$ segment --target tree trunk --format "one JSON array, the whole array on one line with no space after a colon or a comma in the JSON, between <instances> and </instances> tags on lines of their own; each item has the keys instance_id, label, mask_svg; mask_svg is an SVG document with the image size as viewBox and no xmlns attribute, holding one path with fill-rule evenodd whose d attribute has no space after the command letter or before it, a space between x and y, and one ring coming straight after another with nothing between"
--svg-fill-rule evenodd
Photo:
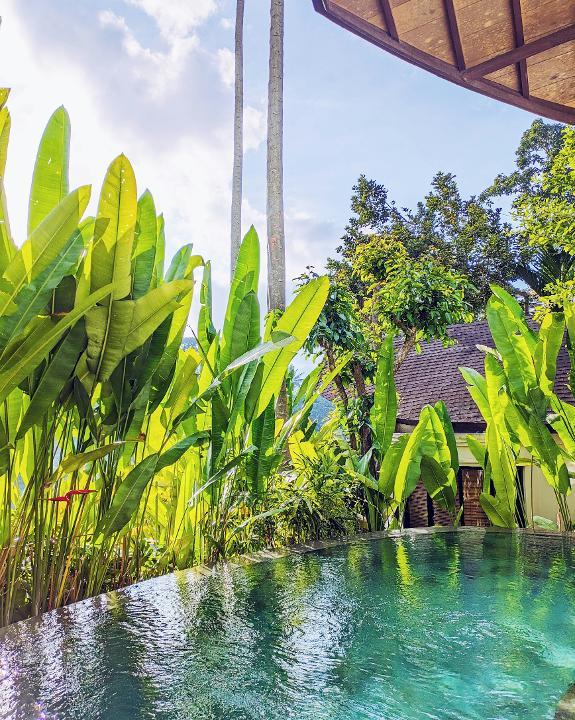
<instances>
[{"instance_id":1,"label":"tree trunk","mask_svg":"<svg viewBox=\"0 0 575 720\"><path fill-rule=\"evenodd\" d=\"M283 70L284 0L271 0L270 21L270 44L269 67L267 132L267 237L268 275L268 311L278 310L282 311L286 308L285 245L283 195ZM287 420L287 395L284 383L277 400L276 411L277 418Z\"/></svg>"},{"instance_id":2,"label":"tree trunk","mask_svg":"<svg viewBox=\"0 0 575 720\"><path fill-rule=\"evenodd\" d=\"M358 397L362 397L367 394L367 390L364 377L362 368L360 363L354 362L352 365L352 371L356 387L356 393Z\"/></svg>"},{"instance_id":3,"label":"tree trunk","mask_svg":"<svg viewBox=\"0 0 575 720\"><path fill-rule=\"evenodd\" d=\"M232 278L234 273L238 254L241 242L241 216L242 194L243 156L243 29L244 7L245 0L236 0L235 50L235 86L233 157L232 196L231 215L231 266L230 271Z\"/></svg>"},{"instance_id":4,"label":"tree trunk","mask_svg":"<svg viewBox=\"0 0 575 720\"><path fill-rule=\"evenodd\" d=\"M417 334L416 330L411 329L404 333L404 341L395 358L394 370L397 372L409 354L411 350L415 347Z\"/></svg>"},{"instance_id":5,"label":"tree trunk","mask_svg":"<svg viewBox=\"0 0 575 720\"><path fill-rule=\"evenodd\" d=\"M267 135L267 199L268 269L268 311L285 309L286 299L284 210L283 205L283 47L284 25L284 0L271 0L268 102Z\"/></svg>"}]
</instances>

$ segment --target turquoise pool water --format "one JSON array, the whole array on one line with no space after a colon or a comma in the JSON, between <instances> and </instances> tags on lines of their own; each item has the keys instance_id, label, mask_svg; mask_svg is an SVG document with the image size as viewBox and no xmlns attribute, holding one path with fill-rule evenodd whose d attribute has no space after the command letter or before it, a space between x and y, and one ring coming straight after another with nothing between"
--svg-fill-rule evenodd
<instances>
[{"instance_id":1,"label":"turquoise pool water","mask_svg":"<svg viewBox=\"0 0 575 720\"><path fill-rule=\"evenodd\" d=\"M126 591L79 604L9 628L0 637L0 718L80 720L186 719L407 720L542 720L553 717L556 703L575 677L575 555L572 544L562 539L467 531L359 542L318 552L225 570L210 579L183 573L143 583Z\"/></svg>"}]
</instances>

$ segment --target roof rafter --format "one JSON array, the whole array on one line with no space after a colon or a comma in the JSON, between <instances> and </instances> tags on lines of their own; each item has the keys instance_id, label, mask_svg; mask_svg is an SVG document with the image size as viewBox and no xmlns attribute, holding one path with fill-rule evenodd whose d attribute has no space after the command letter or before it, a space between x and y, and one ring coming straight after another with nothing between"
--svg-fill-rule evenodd
<instances>
[{"instance_id":1,"label":"roof rafter","mask_svg":"<svg viewBox=\"0 0 575 720\"><path fill-rule=\"evenodd\" d=\"M497 71L545 51L570 41L575 40L575 25L570 25L552 33L541 37L534 41L527 43L494 57L468 69L462 73L466 79L476 79Z\"/></svg>"},{"instance_id":2,"label":"roof rafter","mask_svg":"<svg viewBox=\"0 0 575 720\"><path fill-rule=\"evenodd\" d=\"M399 38L395 21L390 3L390 0L379 0L379 4L382 12L389 35L398 42Z\"/></svg>"},{"instance_id":3,"label":"roof rafter","mask_svg":"<svg viewBox=\"0 0 575 720\"><path fill-rule=\"evenodd\" d=\"M510 0L511 4L511 10L514 28L515 42L517 47L524 46L525 42L521 4L521 0ZM521 92L524 97L529 98L529 83L526 59L521 59L518 64L519 70Z\"/></svg>"},{"instance_id":4,"label":"roof rafter","mask_svg":"<svg viewBox=\"0 0 575 720\"><path fill-rule=\"evenodd\" d=\"M444 5L446 13L451 41L452 46L456 62L457 68L461 71L465 70L466 64L457 20L455 8L453 0L444 0Z\"/></svg>"},{"instance_id":5,"label":"roof rafter","mask_svg":"<svg viewBox=\"0 0 575 720\"><path fill-rule=\"evenodd\" d=\"M309 0L318 12L347 30L387 51L397 57L463 87L512 105L563 123L575 124L575 76L572 83L572 93L564 98L556 93L541 97L539 92L535 95L527 82L516 89L484 75L507 66L515 67L530 57L553 47L575 40L575 0L563 0L572 16L571 25L559 31L531 43L519 44L520 33L514 50L496 59L497 67L473 66L461 70L455 64L455 52L449 62L439 55L416 46L406 36L395 39L383 25L371 16L362 16L362 2L346 0ZM545 72L552 73L554 67L561 66L561 54L564 50L572 58L575 49L567 45L557 56L542 56L541 61L545 66ZM514 21L511 10L513 0L507 0L508 27L513 33ZM464 16L459 14L457 18L461 38L467 37ZM403 0L386 0L397 16L396 4L404 5ZM433 0L422 0L414 5L420 13L422 5ZM444 22L449 32L446 10L442 0ZM531 64L525 62L527 74L532 70ZM364 1L367 7L373 7L370 2ZM427 30L431 33L435 29L428 26ZM461 0L453 0L456 7ZM382 9L379 18L384 18ZM521 3L524 10L526 0ZM491 32L489 27L484 32Z\"/></svg>"}]
</instances>

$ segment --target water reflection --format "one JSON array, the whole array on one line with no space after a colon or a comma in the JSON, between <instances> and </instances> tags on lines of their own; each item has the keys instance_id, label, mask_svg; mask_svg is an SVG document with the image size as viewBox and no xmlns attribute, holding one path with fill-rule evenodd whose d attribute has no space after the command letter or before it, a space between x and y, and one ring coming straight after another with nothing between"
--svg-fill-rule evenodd
<instances>
[{"instance_id":1,"label":"water reflection","mask_svg":"<svg viewBox=\"0 0 575 720\"><path fill-rule=\"evenodd\" d=\"M573 546L561 539L473 531L359 542L313 554L289 557L246 567L228 567L208 578L185 572L141 584L115 594L79 604L9 628L3 635L0 653L0 718L73 720L150 718L175 719L258 718L430 720L553 718L553 706L575 677L575 583Z\"/></svg>"}]
</instances>

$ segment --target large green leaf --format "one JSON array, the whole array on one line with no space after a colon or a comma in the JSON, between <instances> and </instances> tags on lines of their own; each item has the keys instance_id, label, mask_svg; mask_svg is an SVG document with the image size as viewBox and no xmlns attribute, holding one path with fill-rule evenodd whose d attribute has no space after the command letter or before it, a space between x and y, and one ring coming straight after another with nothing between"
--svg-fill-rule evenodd
<instances>
[{"instance_id":1,"label":"large green leaf","mask_svg":"<svg viewBox=\"0 0 575 720\"><path fill-rule=\"evenodd\" d=\"M428 493L438 507L449 512L452 518L456 516L456 499L452 481L441 464L436 461L433 457L423 456L420 464L422 480Z\"/></svg>"},{"instance_id":2,"label":"large green leaf","mask_svg":"<svg viewBox=\"0 0 575 720\"><path fill-rule=\"evenodd\" d=\"M93 293L57 323L49 319L42 320L33 326L22 342L14 343L5 350L0 359L0 403L4 400L13 389L41 363L67 330L86 315L87 311L112 292L112 286L108 285Z\"/></svg>"},{"instance_id":3,"label":"large green leaf","mask_svg":"<svg viewBox=\"0 0 575 720\"><path fill-rule=\"evenodd\" d=\"M80 321L72 327L54 354L49 364L41 377L18 429L17 439L22 438L31 427L38 424L56 401L70 377L81 354L85 348L86 338L84 323Z\"/></svg>"},{"instance_id":4,"label":"large green leaf","mask_svg":"<svg viewBox=\"0 0 575 720\"><path fill-rule=\"evenodd\" d=\"M530 352L533 353L537 342L537 335L527 324L524 311L518 301L508 292L502 288L496 285L491 285L490 287L495 297L505 307L508 314L512 317L516 327L523 337L528 346Z\"/></svg>"},{"instance_id":5,"label":"large green leaf","mask_svg":"<svg viewBox=\"0 0 575 720\"><path fill-rule=\"evenodd\" d=\"M9 137L11 125L11 121L10 114L7 107L4 106L6 98L2 99L0 96L0 179L4 178L8 149ZM0 89L0 93L2 93L4 89Z\"/></svg>"},{"instance_id":6,"label":"large green leaf","mask_svg":"<svg viewBox=\"0 0 575 720\"><path fill-rule=\"evenodd\" d=\"M210 261L205 261L202 282L200 292L200 308L198 320L198 326L197 337L199 348L203 353L207 353L214 339L216 332L212 319L212 296L211 273L211 265Z\"/></svg>"},{"instance_id":7,"label":"large green leaf","mask_svg":"<svg viewBox=\"0 0 575 720\"><path fill-rule=\"evenodd\" d=\"M13 297L12 301L16 308L15 312L0 316L0 347L4 347L18 337L34 317L42 312L44 308L51 298L53 293L61 284L63 279L74 272L77 267L84 249L84 237L78 228L70 237L68 241L61 251L45 269L21 287L20 291ZM73 306L73 297L70 302Z\"/></svg>"},{"instance_id":8,"label":"large green leaf","mask_svg":"<svg viewBox=\"0 0 575 720\"><path fill-rule=\"evenodd\" d=\"M528 404L528 391L538 386L530 343L522 331L523 325L521 321L514 316L508 307L492 296L487 305L486 313L490 329L496 346L501 356L511 394L519 403Z\"/></svg>"},{"instance_id":9,"label":"large green leaf","mask_svg":"<svg viewBox=\"0 0 575 720\"><path fill-rule=\"evenodd\" d=\"M157 452L145 458L132 469L124 479L113 496L111 504L96 530L96 536L103 535L105 539L123 529L137 510L146 487L155 475L159 457Z\"/></svg>"},{"instance_id":10,"label":"large green leaf","mask_svg":"<svg viewBox=\"0 0 575 720\"><path fill-rule=\"evenodd\" d=\"M378 490L388 499L392 499L394 492L395 482L400 462L409 439L409 435L406 434L399 437L389 448L384 457L380 468L378 480Z\"/></svg>"},{"instance_id":11,"label":"large green leaf","mask_svg":"<svg viewBox=\"0 0 575 720\"><path fill-rule=\"evenodd\" d=\"M516 499L516 458L509 447L505 443L494 424L488 424L486 431L486 444L491 470L491 476L498 504L509 516L514 516Z\"/></svg>"},{"instance_id":12,"label":"large green leaf","mask_svg":"<svg viewBox=\"0 0 575 720\"><path fill-rule=\"evenodd\" d=\"M157 233L156 248L154 268L154 274L152 280L152 286L156 287L159 285L164 275L165 247L165 226L163 214L160 214L157 218Z\"/></svg>"},{"instance_id":13,"label":"large green leaf","mask_svg":"<svg viewBox=\"0 0 575 720\"><path fill-rule=\"evenodd\" d=\"M246 474L251 486L251 491L254 496L260 498L264 495L264 484L272 469L274 459L273 452L275 429L275 411L273 397L267 408L252 424L252 444L257 448L246 463Z\"/></svg>"},{"instance_id":14,"label":"large green leaf","mask_svg":"<svg viewBox=\"0 0 575 720\"><path fill-rule=\"evenodd\" d=\"M0 317L18 312L17 297L27 284L34 281L57 261L73 234L77 232L80 221L90 199L90 186L84 186L70 193L34 230L9 263L4 273L2 285L0 289Z\"/></svg>"},{"instance_id":15,"label":"large green leaf","mask_svg":"<svg viewBox=\"0 0 575 720\"><path fill-rule=\"evenodd\" d=\"M456 476L459 469L459 456L456 439L452 423L446 406L444 402L441 400L435 404L434 408L438 416L441 421L447 442L451 457L451 466Z\"/></svg>"},{"instance_id":16,"label":"large green leaf","mask_svg":"<svg viewBox=\"0 0 575 720\"><path fill-rule=\"evenodd\" d=\"M394 357L393 338L390 334L382 345L378 360L375 382L374 402L370 415L371 423L381 454L385 455L390 446L395 430L397 415L397 394L394 379Z\"/></svg>"},{"instance_id":17,"label":"large green leaf","mask_svg":"<svg viewBox=\"0 0 575 720\"><path fill-rule=\"evenodd\" d=\"M153 401L157 403L165 393L173 376L177 359L185 333L189 317L193 295L194 279L194 270L203 263L202 257L192 254L192 245L187 245L180 249L174 257L166 275L166 281L171 282L177 280L188 280L191 284L190 290L180 300L180 305L166 322L170 324L165 337L165 345L158 360L153 377L152 384L154 389L153 394Z\"/></svg>"},{"instance_id":18,"label":"large green leaf","mask_svg":"<svg viewBox=\"0 0 575 720\"><path fill-rule=\"evenodd\" d=\"M495 526L507 528L514 528L515 524L514 515L504 503L500 502L497 498L482 492L480 498L480 503L490 522Z\"/></svg>"},{"instance_id":19,"label":"large green leaf","mask_svg":"<svg viewBox=\"0 0 575 720\"><path fill-rule=\"evenodd\" d=\"M210 433L206 431L199 431L180 440L173 445L166 451L159 456L158 462L156 470L157 472L173 464L182 458L185 453L192 447L197 447L205 443L210 436Z\"/></svg>"},{"instance_id":20,"label":"large green leaf","mask_svg":"<svg viewBox=\"0 0 575 720\"><path fill-rule=\"evenodd\" d=\"M137 202L137 221L134 239L133 258L132 298L136 300L144 295L153 287L154 274L157 240L157 224L156 211L153 198L150 192L146 190Z\"/></svg>"},{"instance_id":21,"label":"large green leaf","mask_svg":"<svg viewBox=\"0 0 575 720\"><path fill-rule=\"evenodd\" d=\"M36 158L29 201L28 222L28 236L32 233L36 228L65 197L69 191L69 166L70 122L68 114L64 107L60 107L53 114L49 120L42 136Z\"/></svg>"},{"instance_id":22,"label":"large green leaf","mask_svg":"<svg viewBox=\"0 0 575 720\"><path fill-rule=\"evenodd\" d=\"M565 329L564 317L562 313L550 313L545 315L541 323L538 341L534 355L536 372L539 379L539 385L545 396L553 392L555 380L557 360L563 341Z\"/></svg>"},{"instance_id":23,"label":"large green leaf","mask_svg":"<svg viewBox=\"0 0 575 720\"><path fill-rule=\"evenodd\" d=\"M179 280L168 283L164 283L137 300L113 301L109 307L101 305L91 310L86 314L86 329L88 337L87 362L90 370L99 381L107 380L122 358L143 344L165 319L178 308L181 297L191 290L192 284L190 280Z\"/></svg>"},{"instance_id":24,"label":"large green leaf","mask_svg":"<svg viewBox=\"0 0 575 720\"><path fill-rule=\"evenodd\" d=\"M91 262L91 289L94 291L110 283L114 284L114 290L110 300L117 300L127 297L131 291L131 261L137 214L137 198L136 181L132 167L125 155L120 155L110 164L105 177L99 201L97 221L106 225L100 241L94 245Z\"/></svg>"},{"instance_id":25,"label":"large green leaf","mask_svg":"<svg viewBox=\"0 0 575 720\"><path fill-rule=\"evenodd\" d=\"M122 441L115 441L87 451L81 452L76 452L69 455L63 459L58 468L57 473L59 476L75 472L83 467L107 456L124 446Z\"/></svg>"},{"instance_id":26,"label":"large green leaf","mask_svg":"<svg viewBox=\"0 0 575 720\"><path fill-rule=\"evenodd\" d=\"M401 503L407 500L415 488L420 477L420 465L422 454L422 444L428 431L428 416L422 412L418 423L410 435L400 459L397 469L394 486L394 498L396 502Z\"/></svg>"},{"instance_id":27,"label":"large green leaf","mask_svg":"<svg viewBox=\"0 0 575 720\"><path fill-rule=\"evenodd\" d=\"M329 290L329 282L327 277L320 277L311 281L302 288L280 318L275 328L275 332L293 336L295 341L285 347L267 354L264 358L263 363L264 367L261 388L255 412L256 417L263 413L272 397L278 398L289 364L303 345L320 314L325 304Z\"/></svg>"},{"instance_id":28,"label":"large green leaf","mask_svg":"<svg viewBox=\"0 0 575 720\"><path fill-rule=\"evenodd\" d=\"M249 292L242 300L238 307L231 338L229 357L229 362L232 362L257 346L260 341L260 319L259 304L257 296L255 292Z\"/></svg>"},{"instance_id":29,"label":"large green leaf","mask_svg":"<svg viewBox=\"0 0 575 720\"><path fill-rule=\"evenodd\" d=\"M225 368L232 359L231 354L232 337L240 306L245 296L251 293L257 295L259 279L260 255L259 239L253 225L245 236L239 249L235 271L232 280L222 331L222 339L220 347L220 368Z\"/></svg>"},{"instance_id":30,"label":"large green leaf","mask_svg":"<svg viewBox=\"0 0 575 720\"><path fill-rule=\"evenodd\" d=\"M16 247L11 235L4 184L4 177L11 123L10 115L7 108L3 107L0 110L0 277L4 272L10 260L16 255Z\"/></svg>"},{"instance_id":31,"label":"large green leaf","mask_svg":"<svg viewBox=\"0 0 575 720\"><path fill-rule=\"evenodd\" d=\"M473 368L463 367L458 368L467 384L467 388L486 422L489 422L491 418L491 411L487 395L487 390L485 378Z\"/></svg>"}]
</instances>

